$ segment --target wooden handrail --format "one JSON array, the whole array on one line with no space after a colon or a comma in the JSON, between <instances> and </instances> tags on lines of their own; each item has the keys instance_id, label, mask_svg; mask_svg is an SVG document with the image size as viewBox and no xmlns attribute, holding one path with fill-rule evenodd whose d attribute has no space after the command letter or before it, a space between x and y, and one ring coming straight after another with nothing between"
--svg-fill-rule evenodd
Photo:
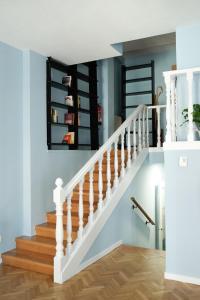
<instances>
[{"instance_id":1,"label":"wooden handrail","mask_svg":"<svg viewBox=\"0 0 200 300\"><path fill-rule=\"evenodd\" d=\"M134 203L133 208L133 209L138 208L141 212L146 218L147 219L146 224L151 223L149 224L155 225L155 223L145 211L135 199L134 197L131 197L131 201Z\"/></svg>"}]
</instances>

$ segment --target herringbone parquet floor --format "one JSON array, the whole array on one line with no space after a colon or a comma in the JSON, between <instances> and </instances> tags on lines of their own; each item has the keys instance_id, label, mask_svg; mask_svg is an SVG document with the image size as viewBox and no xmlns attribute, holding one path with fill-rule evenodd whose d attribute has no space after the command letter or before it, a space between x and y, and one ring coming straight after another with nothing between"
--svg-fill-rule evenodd
<instances>
[{"instance_id":1,"label":"herringbone parquet floor","mask_svg":"<svg viewBox=\"0 0 200 300\"><path fill-rule=\"evenodd\" d=\"M0 266L0 300L65 300L151 300L200 300L200 287L193 285L180 283L163 279L165 256L164 252L154 250L121 246L99 261L89 267L64 284L63 285L53 284L51 277L10 267L4 266Z\"/></svg>"}]
</instances>

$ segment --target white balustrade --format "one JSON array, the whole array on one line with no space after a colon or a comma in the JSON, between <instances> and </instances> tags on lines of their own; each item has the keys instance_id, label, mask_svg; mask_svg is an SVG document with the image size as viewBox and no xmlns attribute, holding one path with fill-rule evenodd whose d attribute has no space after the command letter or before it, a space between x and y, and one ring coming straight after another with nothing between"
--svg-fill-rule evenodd
<instances>
[{"instance_id":1,"label":"white balustrade","mask_svg":"<svg viewBox=\"0 0 200 300\"><path fill-rule=\"evenodd\" d=\"M141 143L141 113L139 113L138 124L138 152L140 153L142 148Z\"/></svg>"},{"instance_id":2,"label":"white balustrade","mask_svg":"<svg viewBox=\"0 0 200 300\"><path fill-rule=\"evenodd\" d=\"M67 247L66 252L68 255L68 257L71 253L72 245L72 225L71 210L72 206L71 208L72 193L71 192L67 198Z\"/></svg>"},{"instance_id":3,"label":"white balustrade","mask_svg":"<svg viewBox=\"0 0 200 300\"><path fill-rule=\"evenodd\" d=\"M103 186L102 171L102 162L103 158L101 156L98 162L99 170L98 182L99 196L99 200L98 205L99 213L102 209L103 207Z\"/></svg>"},{"instance_id":4,"label":"white balustrade","mask_svg":"<svg viewBox=\"0 0 200 300\"><path fill-rule=\"evenodd\" d=\"M157 105L155 106L149 106L147 110L147 129L148 143L147 143L149 146L149 125L148 121L149 111L156 110L157 124L157 133L156 131L157 137L157 148L160 148L161 146L161 116L160 118L161 113L161 109L164 110L166 110L166 105ZM153 115L152 112L151 115Z\"/></svg>"},{"instance_id":5,"label":"white balustrade","mask_svg":"<svg viewBox=\"0 0 200 300\"><path fill-rule=\"evenodd\" d=\"M145 130L145 109L143 110L142 119L142 147L145 148L146 142L145 133L146 135Z\"/></svg>"},{"instance_id":6,"label":"white balustrade","mask_svg":"<svg viewBox=\"0 0 200 300\"><path fill-rule=\"evenodd\" d=\"M61 259L63 257L64 253L63 239L64 239L63 220L63 204L65 200L65 196L64 191L62 186L63 184L63 182L61 178L57 178L55 184L56 184L56 188L54 189L53 196L53 200L56 206L56 257L57 259Z\"/></svg>"},{"instance_id":7,"label":"white balustrade","mask_svg":"<svg viewBox=\"0 0 200 300\"><path fill-rule=\"evenodd\" d=\"M89 173L89 222L91 226L93 222L94 206L94 196L93 181L93 176L94 168L92 168Z\"/></svg>"},{"instance_id":8,"label":"white balustrade","mask_svg":"<svg viewBox=\"0 0 200 300\"><path fill-rule=\"evenodd\" d=\"M176 141L176 100L175 91L176 91L175 87L175 83L176 79L174 77L170 79L172 80L170 82L171 94L171 102L170 100L171 106L171 115L170 113L171 119L171 137L172 141Z\"/></svg>"},{"instance_id":9,"label":"white balustrade","mask_svg":"<svg viewBox=\"0 0 200 300\"><path fill-rule=\"evenodd\" d=\"M166 129L166 139L165 139L167 143L170 143L172 141L171 126L171 97L170 82L171 80L170 75L166 75L165 77L166 93L166 122L167 120Z\"/></svg>"},{"instance_id":10,"label":"white balustrade","mask_svg":"<svg viewBox=\"0 0 200 300\"><path fill-rule=\"evenodd\" d=\"M161 146L161 133L160 118L160 107L158 106L156 107L157 119L157 147L160 148Z\"/></svg>"},{"instance_id":11,"label":"white balustrade","mask_svg":"<svg viewBox=\"0 0 200 300\"><path fill-rule=\"evenodd\" d=\"M189 72L187 72L188 90L188 131L187 140L190 141L194 141L194 135L193 118L193 72L191 71Z\"/></svg>"},{"instance_id":12,"label":"white balustrade","mask_svg":"<svg viewBox=\"0 0 200 300\"><path fill-rule=\"evenodd\" d=\"M119 183L118 172L118 141L116 141L114 145L114 171L115 169L114 174L114 188L116 189Z\"/></svg>"},{"instance_id":13,"label":"white balustrade","mask_svg":"<svg viewBox=\"0 0 200 300\"><path fill-rule=\"evenodd\" d=\"M130 134L130 126L128 126L127 137L127 167L130 168L131 166L131 149Z\"/></svg>"},{"instance_id":14,"label":"white balustrade","mask_svg":"<svg viewBox=\"0 0 200 300\"><path fill-rule=\"evenodd\" d=\"M122 179L123 178L125 174L125 156L124 145L124 141L125 131L123 131L121 135L121 171L120 175Z\"/></svg>"},{"instance_id":15,"label":"white balustrade","mask_svg":"<svg viewBox=\"0 0 200 300\"><path fill-rule=\"evenodd\" d=\"M136 131L136 120L134 120L133 123L133 159L135 160L137 156L137 146Z\"/></svg>"},{"instance_id":16,"label":"white balustrade","mask_svg":"<svg viewBox=\"0 0 200 300\"><path fill-rule=\"evenodd\" d=\"M111 171L110 167L111 169L110 162L110 155L111 149L109 148L107 152L107 186L106 197L107 201L109 201L111 196Z\"/></svg>"},{"instance_id":17,"label":"white balustrade","mask_svg":"<svg viewBox=\"0 0 200 300\"><path fill-rule=\"evenodd\" d=\"M84 179L81 179L80 183L79 181L79 214L78 212L79 220L79 225L78 236L79 242L81 241L83 234L83 189Z\"/></svg>"},{"instance_id":18,"label":"white balustrade","mask_svg":"<svg viewBox=\"0 0 200 300\"><path fill-rule=\"evenodd\" d=\"M146 135L146 144L148 148L149 146L149 110L147 107L146 114L146 130L147 134Z\"/></svg>"}]
</instances>

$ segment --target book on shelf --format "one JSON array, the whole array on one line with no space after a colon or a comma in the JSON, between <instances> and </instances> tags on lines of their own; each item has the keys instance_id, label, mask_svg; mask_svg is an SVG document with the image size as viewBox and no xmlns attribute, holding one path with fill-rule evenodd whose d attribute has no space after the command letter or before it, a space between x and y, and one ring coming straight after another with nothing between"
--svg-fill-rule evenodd
<instances>
[{"instance_id":1,"label":"book on shelf","mask_svg":"<svg viewBox=\"0 0 200 300\"><path fill-rule=\"evenodd\" d=\"M62 143L70 145L74 144L74 136L75 136L74 132L69 132L64 135Z\"/></svg>"},{"instance_id":2,"label":"book on shelf","mask_svg":"<svg viewBox=\"0 0 200 300\"><path fill-rule=\"evenodd\" d=\"M74 123L74 113L65 113L64 116L64 123L66 124L73 125Z\"/></svg>"},{"instance_id":3,"label":"book on shelf","mask_svg":"<svg viewBox=\"0 0 200 300\"><path fill-rule=\"evenodd\" d=\"M64 123L70 125L74 125L75 115L74 113L65 113L64 116ZM80 124L80 117L78 114L78 127Z\"/></svg>"},{"instance_id":4,"label":"book on shelf","mask_svg":"<svg viewBox=\"0 0 200 300\"><path fill-rule=\"evenodd\" d=\"M81 104L81 97L79 95L77 98L77 102L78 110L80 108Z\"/></svg>"},{"instance_id":5,"label":"book on shelf","mask_svg":"<svg viewBox=\"0 0 200 300\"><path fill-rule=\"evenodd\" d=\"M56 110L52 108L51 109L51 122L54 123L58 123L58 114L57 110Z\"/></svg>"}]
</instances>

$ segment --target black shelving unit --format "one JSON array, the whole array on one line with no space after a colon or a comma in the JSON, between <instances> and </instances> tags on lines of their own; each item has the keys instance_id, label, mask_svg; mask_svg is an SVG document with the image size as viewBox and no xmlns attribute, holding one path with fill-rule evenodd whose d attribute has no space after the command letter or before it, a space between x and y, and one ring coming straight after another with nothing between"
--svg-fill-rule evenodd
<instances>
[{"instance_id":1,"label":"black shelving unit","mask_svg":"<svg viewBox=\"0 0 200 300\"><path fill-rule=\"evenodd\" d=\"M127 98L131 96L136 96L149 95L150 98L147 104L143 102L146 106L149 106L154 105L155 83L155 78L154 63L153 59L150 63L144 64L139 65L129 66L122 65L121 69L122 87L121 103L122 105L121 110L121 114L123 121L126 119L127 115L127 110L132 109L138 107L139 103L136 105L131 105L127 103ZM139 91L127 92L127 84L132 84L133 89L134 88L134 84L141 82L150 82L150 88L142 91ZM156 135L155 120L155 115L153 111L152 113L152 117L149 118L149 122L152 122L152 131L150 132L152 135L152 141L153 145L156 145L156 141L157 139ZM148 69L150 74L147 76L142 76L138 78L134 75L135 71L140 70L145 70L143 69ZM134 78L128 78L127 80L127 73L128 71L132 71L133 76L130 76Z\"/></svg>"},{"instance_id":2,"label":"black shelving unit","mask_svg":"<svg viewBox=\"0 0 200 300\"><path fill-rule=\"evenodd\" d=\"M78 65L69 66L50 57L47 60L47 144L49 150L56 149L65 149L74 150L79 148L85 146L90 149L95 150L99 148L98 119L97 100L98 102L97 89L97 67L96 62L91 62L84 64L88 69L88 75L78 71ZM60 140L55 142L52 135L52 127L61 127L66 128L67 131L75 133L74 138L74 144L67 145ZM51 117L51 108L57 108L65 111L70 113L74 113L74 125L66 124L58 119L58 123L53 123ZM65 105L63 96L63 104L59 101L52 99L52 88L60 90L65 92L73 97L73 106ZM72 80L70 88L65 86L60 82L55 81L52 75L53 70L59 71L63 73L63 77L65 74L72 76ZM90 144L86 143L80 142L80 130L84 130L90 133ZM90 119L90 124L79 124L79 114L84 114L89 115ZM78 96L85 98L81 101L89 101L87 105L88 109L78 106ZM79 81L83 81L88 84L88 88L89 92L81 90L78 86Z\"/></svg>"}]
</instances>

